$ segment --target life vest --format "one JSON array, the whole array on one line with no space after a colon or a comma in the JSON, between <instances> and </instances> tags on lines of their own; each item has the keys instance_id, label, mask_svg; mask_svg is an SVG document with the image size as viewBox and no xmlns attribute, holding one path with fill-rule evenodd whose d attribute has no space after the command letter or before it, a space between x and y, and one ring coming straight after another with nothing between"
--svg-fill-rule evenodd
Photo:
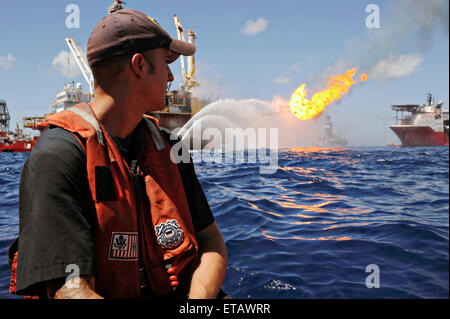
<instances>
[{"instance_id":1,"label":"life vest","mask_svg":"<svg viewBox=\"0 0 450 319\"><path fill-rule=\"evenodd\" d=\"M162 137L156 119L148 117L143 119L145 130L144 144L137 160L136 176L142 179L143 186L142 196L136 197L133 177L116 144L98 121L87 103L82 103L47 118L47 125L58 126L82 138L86 154L88 183L95 205L97 220L94 227L97 273L95 284L95 292L106 298L136 298L140 297L142 280L140 268L145 268L146 281L155 296L168 296L173 290L171 284L174 277L183 285L189 285L191 276L198 259L198 246L186 196L178 168L170 159L171 149L167 141ZM20 263L20 255L15 254L12 273L16 273L17 262ZM11 280L11 287L15 286L15 280ZM167 273L168 264L172 269Z\"/></svg>"}]
</instances>

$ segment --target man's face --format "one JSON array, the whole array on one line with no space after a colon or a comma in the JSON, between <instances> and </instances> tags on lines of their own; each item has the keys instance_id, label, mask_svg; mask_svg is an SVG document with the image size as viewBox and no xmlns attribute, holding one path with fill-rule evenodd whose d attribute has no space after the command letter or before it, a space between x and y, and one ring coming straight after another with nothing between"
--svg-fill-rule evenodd
<instances>
[{"instance_id":1,"label":"man's face","mask_svg":"<svg viewBox=\"0 0 450 319\"><path fill-rule=\"evenodd\" d=\"M146 82L145 87L146 95L148 103L146 111L151 111L160 110L164 107L167 88L167 83L173 81L174 79L173 75L169 67L169 62L173 59L172 53L169 49L161 48L152 50L148 51L143 54L146 60L148 70L150 71L143 77Z\"/></svg>"}]
</instances>

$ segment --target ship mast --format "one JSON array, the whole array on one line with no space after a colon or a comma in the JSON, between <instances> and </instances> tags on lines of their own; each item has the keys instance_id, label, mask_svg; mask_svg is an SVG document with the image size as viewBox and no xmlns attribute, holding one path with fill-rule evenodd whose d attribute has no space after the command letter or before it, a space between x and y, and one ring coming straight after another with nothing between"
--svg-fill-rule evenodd
<instances>
[{"instance_id":1,"label":"ship mast","mask_svg":"<svg viewBox=\"0 0 450 319\"><path fill-rule=\"evenodd\" d=\"M428 106L431 106L433 103L433 97L431 92L428 92L427 94L427 98Z\"/></svg>"}]
</instances>

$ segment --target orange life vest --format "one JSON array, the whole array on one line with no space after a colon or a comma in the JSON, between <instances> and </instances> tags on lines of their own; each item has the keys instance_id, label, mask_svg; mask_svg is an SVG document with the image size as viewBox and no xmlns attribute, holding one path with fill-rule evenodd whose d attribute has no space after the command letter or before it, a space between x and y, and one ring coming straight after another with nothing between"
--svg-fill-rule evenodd
<instances>
[{"instance_id":1,"label":"orange life vest","mask_svg":"<svg viewBox=\"0 0 450 319\"><path fill-rule=\"evenodd\" d=\"M169 277L175 275L180 283L189 285L191 275L197 263L198 255L198 246L187 200L178 168L170 159L171 149L168 143L161 135L156 119L146 118L142 119L146 126L144 144L137 160L136 176L141 176L144 185L141 198L137 204L133 177L116 144L98 121L87 103L82 103L47 118L47 125L54 125L80 136L84 140L87 164L87 173L90 189L95 205L97 218L94 234L98 275L96 276L95 289L98 294L106 298L139 298L141 291L140 266L145 269L146 279L153 293L158 296L168 296L173 290ZM167 271L167 264L171 264L171 275ZM15 281L11 280L11 287L15 286ZM14 263L17 264L17 254Z\"/></svg>"}]
</instances>

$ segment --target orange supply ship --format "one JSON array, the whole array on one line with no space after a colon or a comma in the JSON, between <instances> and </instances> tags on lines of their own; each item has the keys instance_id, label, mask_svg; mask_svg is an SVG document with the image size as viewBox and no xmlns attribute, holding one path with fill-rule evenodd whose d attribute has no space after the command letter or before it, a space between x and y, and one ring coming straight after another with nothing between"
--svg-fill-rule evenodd
<instances>
[{"instance_id":1,"label":"orange supply ship","mask_svg":"<svg viewBox=\"0 0 450 319\"><path fill-rule=\"evenodd\" d=\"M389 126L392 130L399 138L403 147L420 146L449 146L449 110L442 110L443 102L441 101L435 104L431 93L428 93L427 100L428 104L418 105L413 104L399 105L391 105L392 109L396 112L396 124Z\"/></svg>"}]
</instances>

